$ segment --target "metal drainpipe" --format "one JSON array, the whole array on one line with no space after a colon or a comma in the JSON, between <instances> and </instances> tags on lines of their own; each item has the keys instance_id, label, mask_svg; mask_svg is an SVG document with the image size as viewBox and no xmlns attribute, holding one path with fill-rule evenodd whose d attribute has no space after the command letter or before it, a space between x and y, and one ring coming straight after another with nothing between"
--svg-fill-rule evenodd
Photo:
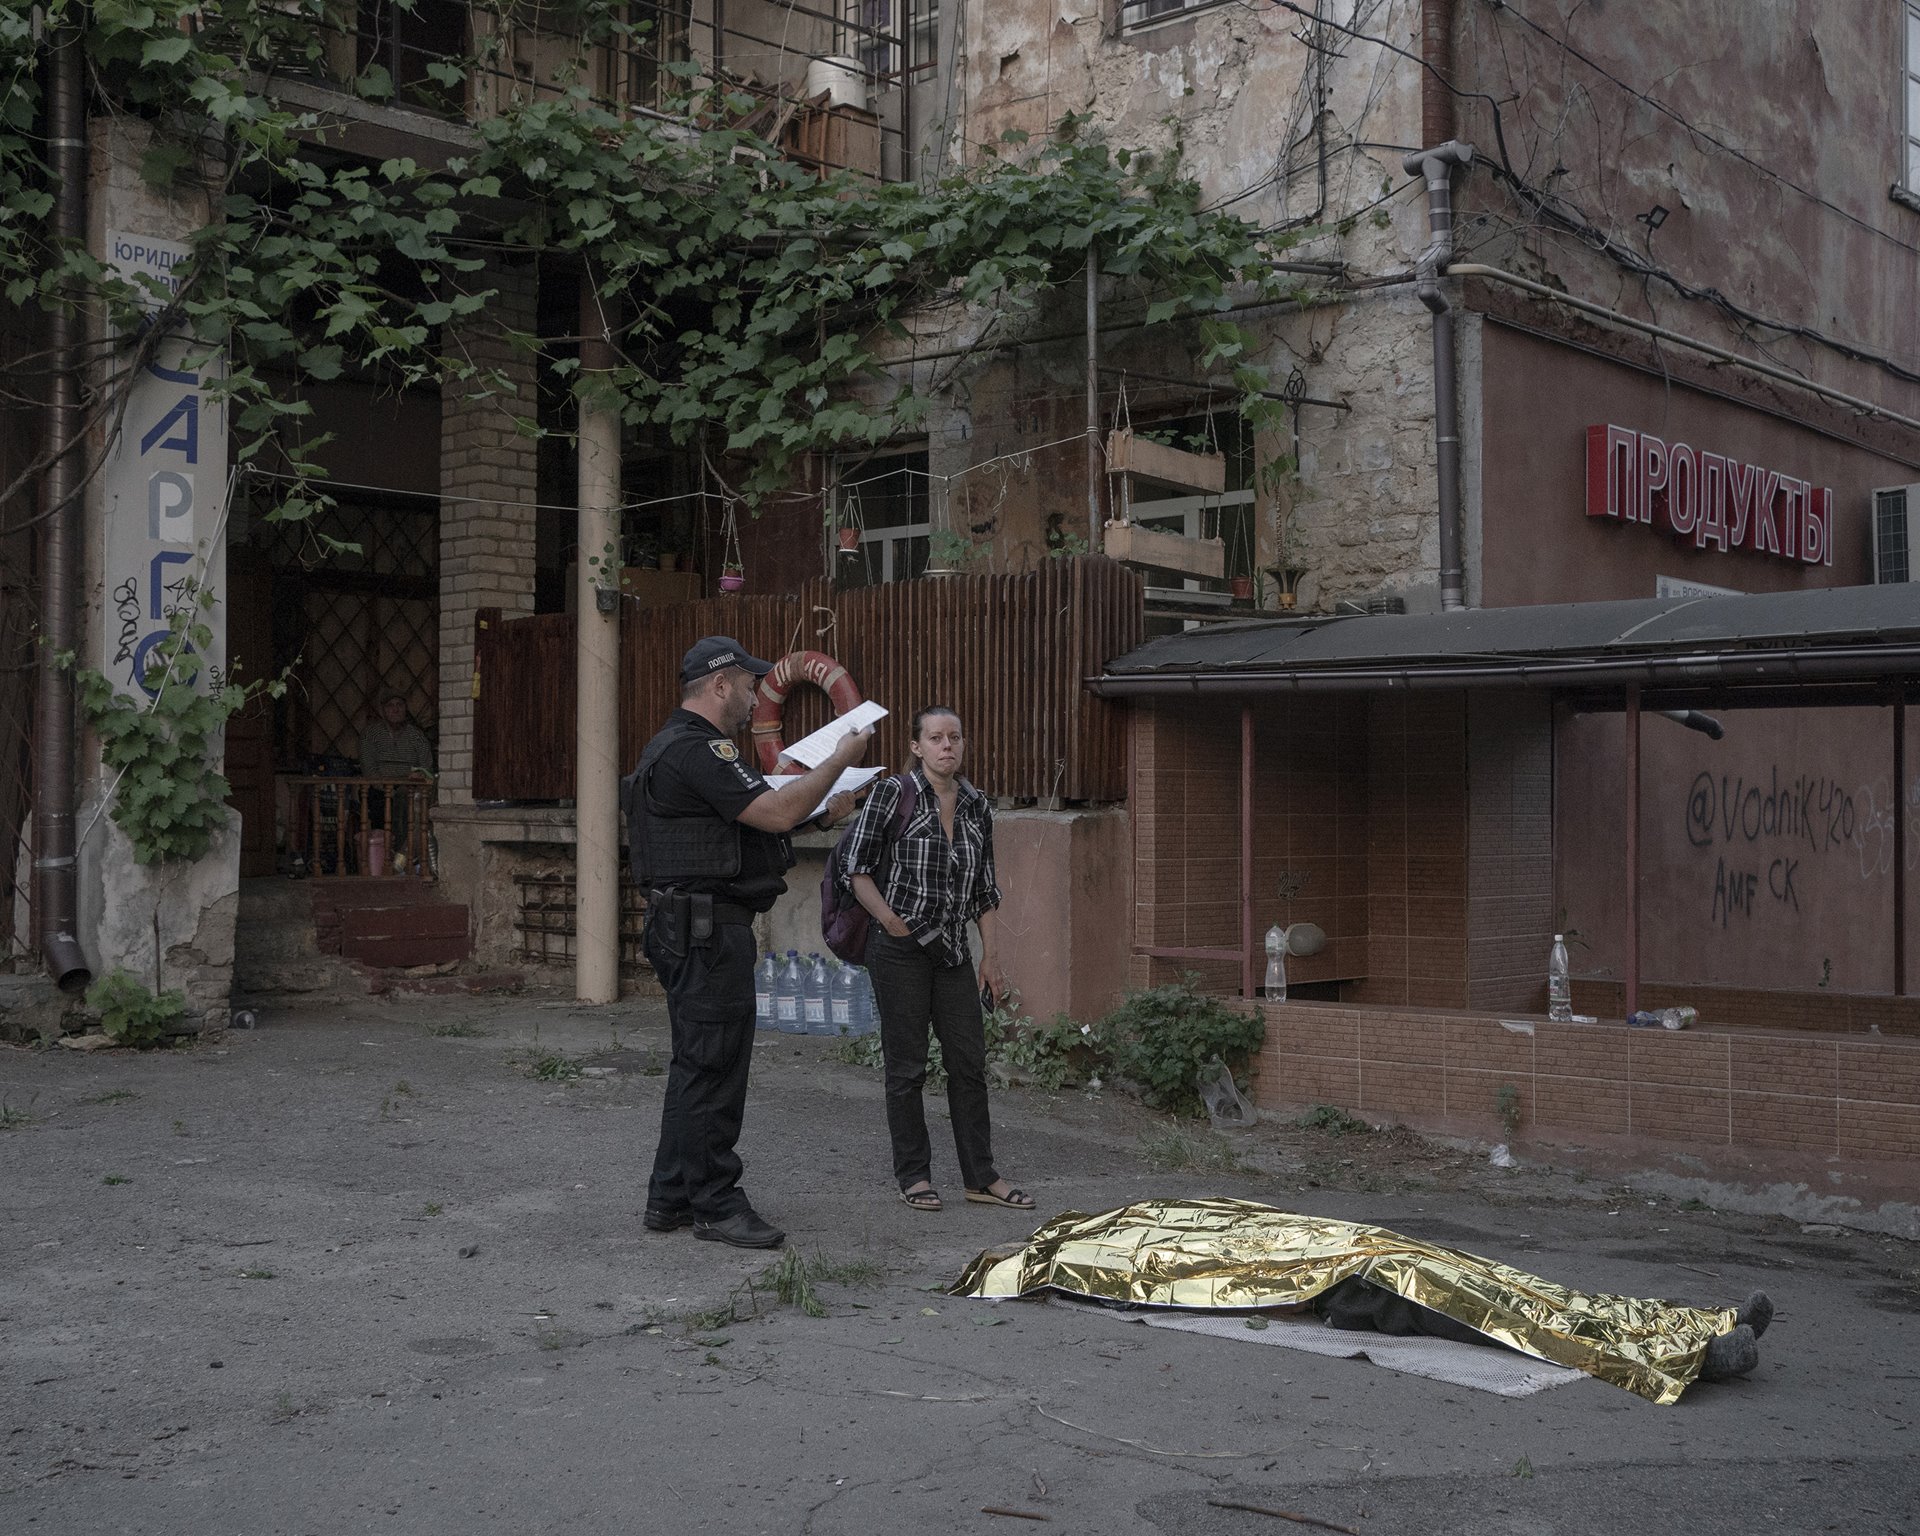
<instances>
[{"instance_id":1,"label":"metal drainpipe","mask_svg":"<svg viewBox=\"0 0 1920 1536\"><path fill-rule=\"evenodd\" d=\"M1432 148L1407 155L1402 164L1408 175L1424 175L1429 197L1430 243L1418 262L1417 295L1432 315L1436 451L1438 482L1441 606L1444 611L1465 607L1461 547L1459 473L1460 445L1452 307L1439 283L1452 257L1452 216L1450 180L1453 167L1470 165L1473 155L1472 145L1450 140Z\"/></svg>"},{"instance_id":2,"label":"metal drainpipe","mask_svg":"<svg viewBox=\"0 0 1920 1536\"><path fill-rule=\"evenodd\" d=\"M69 280L49 324L52 379L46 426L53 457L44 478L44 507L49 512L40 543L41 622L44 637L38 679L34 792L36 909L38 936L45 966L64 992L85 991L92 974L78 941L75 812L76 728L72 672L55 659L77 647L79 559L79 387L75 342L80 323L77 290ZM81 46L79 30L67 26L54 33L47 92L49 162L57 183L53 233L62 244L84 245L86 230L86 153Z\"/></svg>"}]
</instances>

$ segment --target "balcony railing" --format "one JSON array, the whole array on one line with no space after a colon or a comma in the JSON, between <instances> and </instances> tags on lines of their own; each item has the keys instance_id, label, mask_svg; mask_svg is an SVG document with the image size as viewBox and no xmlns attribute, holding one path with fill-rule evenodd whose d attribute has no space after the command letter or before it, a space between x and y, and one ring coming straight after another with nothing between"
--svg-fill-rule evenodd
<instances>
[{"instance_id":1,"label":"balcony railing","mask_svg":"<svg viewBox=\"0 0 1920 1536\"><path fill-rule=\"evenodd\" d=\"M381 876L432 878L429 850L429 815L434 799L434 784L424 779L316 776L285 779L292 798L289 841L294 873L322 878Z\"/></svg>"}]
</instances>

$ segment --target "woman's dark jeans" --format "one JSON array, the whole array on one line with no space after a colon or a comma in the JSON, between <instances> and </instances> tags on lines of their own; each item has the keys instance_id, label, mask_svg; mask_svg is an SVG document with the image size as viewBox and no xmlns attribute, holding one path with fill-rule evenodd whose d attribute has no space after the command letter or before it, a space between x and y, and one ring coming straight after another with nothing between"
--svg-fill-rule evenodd
<instances>
[{"instance_id":1,"label":"woman's dark jeans","mask_svg":"<svg viewBox=\"0 0 1920 1536\"><path fill-rule=\"evenodd\" d=\"M886 1107L897 1181L902 1191L921 1181L930 1182L930 1148L922 1095L926 1076L930 1028L939 1041L948 1078L947 1095L964 1188L983 1191L999 1179L992 1162L983 1028L978 985L970 965L944 966L913 938L895 938L876 925L870 931L866 958L880 1012L885 1071Z\"/></svg>"}]
</instances>

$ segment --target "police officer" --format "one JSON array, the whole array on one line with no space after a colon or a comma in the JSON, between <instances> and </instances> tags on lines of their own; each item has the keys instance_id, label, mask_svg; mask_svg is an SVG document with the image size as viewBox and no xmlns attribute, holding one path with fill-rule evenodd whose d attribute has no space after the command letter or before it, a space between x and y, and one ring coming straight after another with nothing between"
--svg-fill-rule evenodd
<instances>
[{"instance_id":1,"label":"police officer","mask_svg":"<svg viewBox=\"0 0 1920 1536\"><path fill-rule=\"evenodd\" d=\"M681 664L682 703L651 741L623 786L635 879L647 894L644 952L667 993L672 1049L657 1151L643 1221L646 1229L666 1233L691 1224L698 1238L749 1248L775 1248L785 1234L756 1213L738 1183L743 1164L734 1149L741 1129L755 1026L752 921L786 889L783 875L795 863L788 834L820 805L841 772L864 756L872 731L848 733L824 763L775 791L741 755L732 738L751 717L758 679L773 669L727 637L707 637L688 650ZM851 800L842 796L828 814L846 815Z\"/></svg>"}]
</instances>

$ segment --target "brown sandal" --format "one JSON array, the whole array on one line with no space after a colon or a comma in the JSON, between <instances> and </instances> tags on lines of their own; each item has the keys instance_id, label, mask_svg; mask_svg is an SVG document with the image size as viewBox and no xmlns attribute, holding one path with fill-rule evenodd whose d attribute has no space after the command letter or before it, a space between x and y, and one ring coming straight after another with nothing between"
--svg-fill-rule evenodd
<instances>
[{"instance_id":1,"label":"brown sandal","mask_svg":"<svg viewBox=\"0 0 1920 1536\"><path fill-rule=\"evenodd\" d=\"M943 1203L936 1189L929 1187L907 1191L902 1191L900 1197L903 1203L916 1210L927 1213L934 1213L943 1210Z\"/></svg>"}]
</instances>

